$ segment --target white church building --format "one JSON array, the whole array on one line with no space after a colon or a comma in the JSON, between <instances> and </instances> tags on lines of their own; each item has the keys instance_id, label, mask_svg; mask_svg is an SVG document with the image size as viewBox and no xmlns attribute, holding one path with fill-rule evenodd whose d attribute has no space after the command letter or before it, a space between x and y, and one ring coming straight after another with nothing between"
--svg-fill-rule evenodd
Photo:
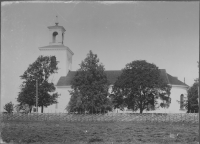
<instances>
[{"instance_id":1,"label":"white church building","mask_svg":"<svg viewBox=\"0 0 200 144\"><path fill-rule=\"evenodd\" d=\"M64 45L63 40L64 42L64 34L66 30L63 26L59 26L57 21L54 26L50 26L48 27L49 31L49 45L41 47L39 47L40 53L40 55L47 56L56 56L57 61L59 61L58 66L59 69L57 73L51 76L49 80L53 82L56 86L56 90L60 95L58 99L58 103L47 107L46 109L44 106L44 113L68 113L65 109L70 99L69 89L70 91L71 89L71 84L70 84L72 80L75 75L76 71L72 71L72 56L75 54L68 47ZM161 76L165 79L168 84L172 86L171 93L170 98L171 96L171 103L169 107L170 108L164 109L165 108L160 108L154 111L149 111L147 112L158 113L185 113L186 111L181 105L179 101L181 101L186 98L187 98L187 89L190 87L181 81L176 77L174 77L167 73L165 69L160 69L161 73ZM106 70L105 72L110 83L111 83L109 91L111 92L113 84L114 84L117 79L117 77L121 75L121 70ZM131 112L129 111L119 111L122 112ZM143 111L144 114L147 111ZM40 107L38 111L40 112ZM116 110L113 111L116 112Z\"/></svg>"}]
</instances>

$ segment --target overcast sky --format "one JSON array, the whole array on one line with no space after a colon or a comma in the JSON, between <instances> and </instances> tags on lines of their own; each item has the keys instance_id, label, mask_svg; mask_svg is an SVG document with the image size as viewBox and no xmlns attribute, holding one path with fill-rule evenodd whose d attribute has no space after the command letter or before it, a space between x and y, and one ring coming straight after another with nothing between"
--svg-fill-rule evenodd
<instances>
[{"instance_id":1,"label":"overcast sky","mask_svg":"<svg viewBox=\"0 0 200 144\"><path fill-rule=\"evenodd\" d=\"M126 64L136 60L145 60L148 62L156 64L160 69L166 69L167 73L173 76L177 76L179 80L183 81L185 76L186 82L190 87L193 83L194 79L198 77L198 71L197 62L199 59L199 2L70 2L66 3L40 2L20 2L10 3L6 2L1 4L1 93L2 105L10 101L16 104L16 99L19 91L19 87L22 82L19 77L27 68L29 64L33 63L40 54L38 47L49 45L49 32L47 27L55 25L55 18L58 14L59 25L63 26L66 30L65 35L64 45L68 46L74 53L72 61L72 70L77 70L81 62L90 50L97 54L100 60L104 65L106 70L121 70Z\"/></svg>"}]
</instances>

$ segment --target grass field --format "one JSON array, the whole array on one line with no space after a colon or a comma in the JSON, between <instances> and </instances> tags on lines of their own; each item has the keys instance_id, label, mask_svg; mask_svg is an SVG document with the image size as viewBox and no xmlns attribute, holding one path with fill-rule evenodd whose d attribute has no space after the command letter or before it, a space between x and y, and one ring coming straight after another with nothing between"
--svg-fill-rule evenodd
<instances>
[{"instance_id":1,"label":"grass field","mask_svg":"<svg viewBox=\"0 0 200 144\"><path fill-rule=\"evenodd\" d=\"M30 143L39 144L43 143L48 144L60 144L64 143L75 144L84 144L89 143L104 144L113 144L117 143L132 144L174 144L172 143L181 144L196 144L199 140L199 124L181 123L168 123L160 122L162 123L134 122L17 122L15 121L13 122L4 123L1 134L2 138L5 142L24 143Z\"/></svg>"}]
</instances>

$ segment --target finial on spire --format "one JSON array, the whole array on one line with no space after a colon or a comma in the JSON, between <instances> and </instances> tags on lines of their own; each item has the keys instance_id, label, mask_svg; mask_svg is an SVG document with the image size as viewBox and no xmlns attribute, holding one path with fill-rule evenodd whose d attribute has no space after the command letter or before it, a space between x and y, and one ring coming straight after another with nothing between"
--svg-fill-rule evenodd
<instances>
[{"instance_id":1,"label":"finial on spire","mask_svg":"<svg viewBox=\"0 0 200 144\"><path fill-rule=\"evenodd\" d=\"M56 19L55 24L58 25L58 16L56 14Z\"/></svg>"}]
</instances>

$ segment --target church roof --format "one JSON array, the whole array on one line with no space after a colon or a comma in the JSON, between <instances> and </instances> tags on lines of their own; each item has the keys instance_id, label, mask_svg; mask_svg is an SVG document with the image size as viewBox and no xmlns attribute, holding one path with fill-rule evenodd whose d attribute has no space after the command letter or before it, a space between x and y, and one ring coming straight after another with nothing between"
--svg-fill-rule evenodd
<instances>
[{"instance_id":1,"label":"church roof","mask_svg":"<svg viewBox=\"0 0 200 144\"><path fill-rule=\"evenodd\" d=\"M167 74L165 69L160 69L161 75L161 76L164 80L165 81L169 84L174 85L179 85L188 87L189 86L179 80L175 77L171 76L172 75ZM76 71L69 71L67 75L68 76L64 76L60 77L59 82L58 80L57 86L70 86L71 84L71 82L74 77L76 73ZM114 84L117 79L117 77L123 72L120 70L106 70L105 72L107 76L107 78L110 83L110 84Z\"/></svg>"},{"instance_id":2,"label":"church roof","mask_svg":"<svg viewBox=\"0 0 200 144\"><path fill-rule=\"evenodd\" d=\"M175 77L174 77L169 74L167 74L167 76L171 84L176 85L178 85L189 86L187 85L181 81L177 79L179 78Z\"/></svg>"}]
</instances>

